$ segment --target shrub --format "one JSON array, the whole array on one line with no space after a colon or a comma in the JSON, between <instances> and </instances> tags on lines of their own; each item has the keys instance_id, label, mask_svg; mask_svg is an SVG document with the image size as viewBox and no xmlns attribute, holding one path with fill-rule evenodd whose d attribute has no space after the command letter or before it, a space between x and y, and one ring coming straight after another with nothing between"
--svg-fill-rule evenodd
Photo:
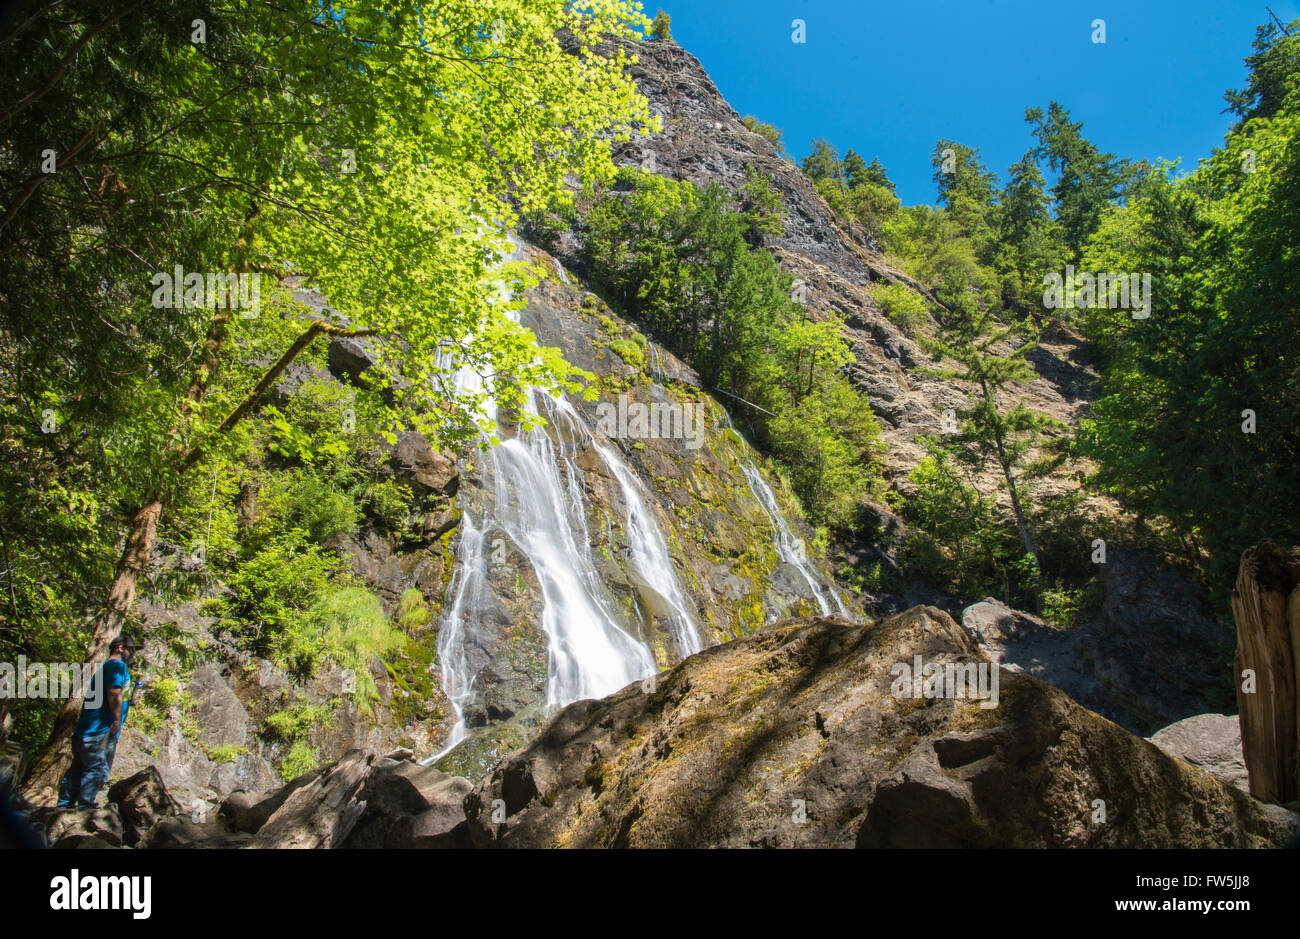
<instances>
[{"instance_id":1,"label":"shrub","mask_svg":"<svg viewBox=\"0 0 1300 939\"><path fill-rule=\"evenodd\" d=\"M220 745L206 749L206 754L212 762L219 764L226 764L234 762L241 755L247 752L249 748L232 745Z\"/></svg>"},{"instance_id":2,"label":"shrub","mask_svg":"<svg viewBox=\"0 0 1300 939\"><path fill-rule=\"evenodd\" d=\"M872 287L870 293L889 320L910 334L927 319L927 307L923 298L913 290L901 284L877 284Z\"/></svg>"},{"instance_id":3,"label":"shrub","mask_svg":"<svg viewBox=\"0 0 1300 939\"><path fill-rule=\"evenodd\" d=\"M222 623L247 640L256 652L288 667L301 677L309 676L325 649L306 618L307 612L343 571L342 559L314 544L308 544L302 531L294 530L268 542L258 551L232 570L226 579L233 596L225 601Z\"/></svg>"},{"instance_id":4,"label":"shrub","mask_svg":"<svg viewBox=\"0 0 1300 939\"><path fill-rule=\"evenodd\" d=\"M391 533L407 533L410 528L410 519L414 497L408 485L392 479L384 479L364 485L359 491L358 496L361 507L367 515L380 523Z\"/></svg>"},{"instance_id":5,"label":"shrub","mask_svg":"<svg viewBox=\"0 0 1300 939\"><path fill-rule=\"evenodd\" d=\"M178 704L180 700L180 694L179 685L176 679L168 677L160 679L144 687L143 700L147 705L165 712L169 708Z\"/></svg>"},{"instance_id":6,"label":"shrub","mask_svg":"<svg viewBox=\"0 0 1300 939\"><path fill-rule=\"evenodd\" d=\"M397 624L405 630L411 631L417 630L427 622L429 615L429 610L423 595L418 588L409 588L402 594L396 619Z\"/></svg>"},{"instance_id":7,"label":"shrub","mask_svg":"<svg viewBox=\"0 0 1300 939\"><path fill-rule=\"evenodd\" d=\"M625 363L639 370L643 368L646 360L644 348L633 340L620 339L612 341L609 347L622 358Z\"/></svg>"},{"instance_id":8,"label":"shrub","mask_svg":"<svg viewBox=\"0 0 1300 939\"><path fill-rule=\"evenodd\" d=\"M369 664L374 656L384 660L402 648L406 641L405 635L388 622L378 598L363 587L346 587L326 595L311 610L312 619L319 624L324 653L343 667L351 670L355 678L354 699L359 711L366 715L371 712L370 701L378 697L377 689Z\"/></svg>"},{"instance_id":9,"label":"shrub","mask_svg":"<svg viewBox=\"0 0 1300 939\"><path fill-rule=\"evenodd\" d=\"M313 728L327 723L329 718L329 710L324 706L299 703L292 705L285 709L271 714L264 720L264 733L273 739L288 743L307 736Z\"/></svg>"},{"instance_id":10,"label":"shrub","mask_svg":"<svg viewBox=\"0 0 1300 939\"><path fill-rule=\"evenodd\" d=\"M292 472L275 475L268 489L268 501L277 517L272 524L285 530L296 528L305 532L310 540L320 544L339 536L353 535L357 530L358 510L351 496L314 472Z\"/></svg>"},{"instance_id":11,"label":"shrub","mask_svg":"<svg viewBox=\"0 0 1300 939\"><path fill-rule=\"evenodd\" d=\"M316 768L320 761L314 748L304 740L299 740L294 743L289 752L282 761L279 768L279 773L284 781L288 782Z\"/></svg>"}]
</instances>

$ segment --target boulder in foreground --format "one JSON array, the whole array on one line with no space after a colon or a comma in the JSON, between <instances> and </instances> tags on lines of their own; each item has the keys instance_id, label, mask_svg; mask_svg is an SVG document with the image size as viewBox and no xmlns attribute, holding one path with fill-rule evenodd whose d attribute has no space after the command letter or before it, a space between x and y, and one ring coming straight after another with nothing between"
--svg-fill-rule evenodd
<instances>
[{"instance_id":1,"label":"boulder in foreground","mask_svg":"<svg viewBox=\"0 0 1300 939\"><path fill-rule=\"evenodd\" d=\"M1293 836L1296 816L1276 806L1266 806L1075 703L1061 691L1027 675L1000 671L996 708L965 698L894 696L899 663L989 663L976 644L948 615L932 607L920 607L866 627L818 618L787 621L691 657L659 678L650 692L635 684L604 700L578 702L555 714L532 743L504 760L465 800L470 835L479 847L1260 847L1285 845Z\"/></svg>"}]
</instances>

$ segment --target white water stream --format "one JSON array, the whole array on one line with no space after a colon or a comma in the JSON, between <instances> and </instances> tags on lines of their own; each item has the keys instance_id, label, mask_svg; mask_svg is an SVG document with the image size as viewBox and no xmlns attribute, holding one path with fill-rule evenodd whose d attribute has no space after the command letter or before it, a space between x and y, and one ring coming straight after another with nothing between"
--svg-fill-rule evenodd
<instances>
[{"instance_id":1,"label":"white water stream","mask_svg":"<svg viewBox=\"0 0 1300 939\"><path fill-rule=\"evenodd\" d=\"M768 517L779 558L797 570L808 586L821 614L826 615L832 613L831 600L840 615L848 615L848 611L832 584L822 584L808 559L808 555L804 541L796 535L779 507L774 493L754 461L743 452L737 453L733 450L733 454L745 477L750 490ZM729 414L724 410L728 429L735 433Z\"/></svg>"},{"instance_id":2,"label":"white water stream","mask_svg":"<svg viewBox=\"0 0 1300 939\"><path fill-rule=\"evenodd\" d=\"M629 554L626 573L651 613L666 621L679 658L704 648L691 606L678 581L666 542L644 500L640 483L612 445L602 445L569 401L531 390L525 408L534 416L544 417L552 429L527 430L479 453L481 488L457 497L462 509L456 567L437 641L444 690L456 711L456 725L439 758L467 736L463 713L475 696L477 673L470 661L478 620L489 603L489 570L511 547L526 557L540 586L542 609L540 626L548 640L547 710L579 700L604 696L657 672L656 660L604 583L593 558L588 528L588 495L577 457L584 446L596 451L616 481L625 507ZM459 369L454 378L456 391L484 391L482 379L472 369ZM485 439L491 431L503 436L495 402L490 396L481 419Z\"/></svg>"},{"instance_id":3,"label":"white water stream","mask_svg":"<svg viewBox=\"0 0 1300 939\"><path fill-rule=\"evenodd\" d=\"M496 402L489 393L480 420L484 440L494 433L503 441L477 454L479 486L463 488L457 500L462 510L455 572L448 589L437 640L443 688L455 711L456 724L443 750L424 762L436 761L468 736L463 713L477 695L476 639L484 612L494 604L489 579L493 568L513 549L527 558L541 590L541 628L548 640L547 711L581 699L605 696L657 672L655 657L605 583L593 556L588 526L589 496L578 454L589 448L604 462L623 502L628 552L623 571L652 619L666 626L676 658L702 651L703 642L692 603L681 586L665 538L646 502L644 487L610 441L600 441L569 401L532 389L524 407L532 416L545 418L549 427L511 433L498 419ZM755 462L739 453L736 457L751 491L768 516L779 556L801 573L822 613L831 612L827 594L841 612L847 612L833 588L821 585ZM453 376L456 391L490 391L476 371L462 367ZM660 383L664 374L659 350L652 346L651 367ZM569 279L557 264L557 273L566 284ZM613 544L612 528L603 535Z\"/></svg>"}]
</instances>

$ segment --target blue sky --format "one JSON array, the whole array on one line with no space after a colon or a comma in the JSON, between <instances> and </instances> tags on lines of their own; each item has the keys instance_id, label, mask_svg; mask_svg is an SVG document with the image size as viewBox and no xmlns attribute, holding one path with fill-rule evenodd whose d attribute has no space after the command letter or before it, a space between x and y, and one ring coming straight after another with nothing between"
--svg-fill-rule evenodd
<instances>
[{"instance_id":1,"label":"blue sky","mask_svg":"<svg viewBox=\"0 0 1300 939\"><path fill-rule=\"evenodd\" d=\"M728 102L743 115L751 113L782 128L788 150L799 160L808 152L813 137L825 137L842 152L853 148L869 161L878 154L907 205L935 200L928 154L941 136L980 148L982 161L1001 176L1033 143L1023 117L1025 107L1059 100L1101 149L1134 159L1180 159L1187 170L1220 143L1231 120L1221 112L1223 90L1245 85L1244 57L1250 54L1256 26L1267 20L1266 2L1285 24L1300 15L1297 1L1116 3L1043 0L1032 2L917 0L641 0L649 16L662 6L671 16L674 39L699 58ZM798 17L806 22L806 43L793 43L791 22ZM1106 44L1092 42L1093 20L1106 21Z\"/></svg>"}]
</instances>

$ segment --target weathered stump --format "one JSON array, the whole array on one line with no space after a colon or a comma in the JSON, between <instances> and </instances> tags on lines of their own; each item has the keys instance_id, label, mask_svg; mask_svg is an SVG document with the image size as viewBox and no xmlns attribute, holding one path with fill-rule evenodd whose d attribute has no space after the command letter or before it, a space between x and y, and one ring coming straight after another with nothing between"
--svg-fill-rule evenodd
<instances>
[{"instance_id":1,"label":"weathered stump","mask_svg":"<svg viewBox=\"0 0 1300 939\"><path fill-rule=\"evenodd\" d=\"M1300 679L1297 669L1300 658L1300 549L1283 550L1267 540L1244 552L1231 604L1237 630L1236 683L1243 749L1251 795L1265 802L1286 803L1300 798ZM1250 678L1243 673L1253 671L1253 691Z\"/></svg>"}]
</instances>

